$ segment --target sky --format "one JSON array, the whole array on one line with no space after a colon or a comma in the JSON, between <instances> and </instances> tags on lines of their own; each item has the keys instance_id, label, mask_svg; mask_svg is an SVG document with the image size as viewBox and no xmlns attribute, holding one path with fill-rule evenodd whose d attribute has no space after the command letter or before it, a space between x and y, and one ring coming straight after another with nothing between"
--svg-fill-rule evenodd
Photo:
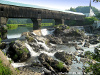
<instances>
[{"instance_id":1,"label":"sky","mask_svg":"<svg viewBox=\"0 0 100 75\"><path fill-rule=\"evenodd\" d=\"M70 7L74 8L78 6L89 6L90 2L90 0L6 0L9 1L21 3L34 5L43 6L51 8L54 8L64 10L72 8ZM100 2L93 2L93 0L91 0L91 5L95 7L100 10Z\"/></svg>"}]
</instances>

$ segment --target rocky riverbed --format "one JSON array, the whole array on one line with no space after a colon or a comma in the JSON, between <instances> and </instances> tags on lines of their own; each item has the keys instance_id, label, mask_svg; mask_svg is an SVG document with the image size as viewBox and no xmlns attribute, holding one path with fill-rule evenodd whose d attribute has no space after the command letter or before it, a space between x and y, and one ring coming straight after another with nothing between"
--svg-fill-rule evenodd
<instances>
[{"instance_id":1,"label":"rocky riverbed","mask_svg":"<svg viewBox=\"0 0 100 75\"><path fill-rule=\"evenodd\" d=\"M45 32L40 32L40 30L28 32L23 33L22 36L26 37L25 38L25 40L20 40L13 41L9 43L3 42L0 45L0 47L5 54L6 52L7 57L12 59L12 64L14 68L18 68L23 75L25 70L26 74L30 73L30 75L34 75L32 74L37 73L44 75L59 75L63 74L66 75L70 75L74 74L79 75L79 74L81 75L84 73L85 75L84 68L84 63L88 61L89 62L93 63L93 64L97 62L94 60L88 59L88 58L84 56L84 52L89 50L93 52L94 52L95 47L99 46L100 38L99 36L95 35L90 35L92 36L85 35L84 31L78 30L73 28L69 28L66 26L59 26L58 28L54 29L52 34L46 35L44 36L43 34L47 33ZM53 31L51 30L50 30L51 32Z\"/></svg>"}]
</instances>

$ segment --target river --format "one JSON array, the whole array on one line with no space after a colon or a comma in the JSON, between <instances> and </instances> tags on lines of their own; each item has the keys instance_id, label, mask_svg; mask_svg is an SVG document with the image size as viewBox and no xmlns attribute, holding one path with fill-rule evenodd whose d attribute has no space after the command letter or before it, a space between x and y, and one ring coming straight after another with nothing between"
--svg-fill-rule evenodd
<instances>
[{"instance_id":1,"label":"river","mask_svg":"<svg viewBox=\"0 0 100 75\"><path fill-rule=\"evenodd\" d=\"M19 27L16 29L12 30L8 30L7 38L9 39L14 38L19 38L23 32L27 32L32 30L32 28L30 27ZM78 63L75 61L73 61L73 65L72 63L70 71L68 74L69 75L74 75L72 74L78 75L82 75L82 67L83 69L84 64L82 62ZM33 57L36 57L40 55L38 54L45 53L49 55L47 56L50 56L54 58L55 60L54 54L57 52L48 53L49 48L48 50L47 46L46 48L45 45L40 42L36 42L39 44L44 45L44 46L46 49L48 51L42 51L38 52L38 53L31 50L31 46L30 48L26 43L26 45L28 48L31 54L32 57L35 53L35 56ZM59 51L64 51L68 53L74 53L76 50L74 46L68 47L70 46L60 45L56 45L56 49ZM96 45L90 45L89 49L88 47L83 47L82 45L78 45L84 49L84 51L92 51L93 53L95 46L100 45L98 44ZM12 64L15 68L20 67L26 65L25 63L12 63ZM45 35L45 33L49 32L45 29L40 30L42 31L43 35ZM80 60L80 57L76 56L77 60L81 61ZM78 67L81 68L81 69L78 69Z\"/></svg>"},{"instance_id":2,"label":"river","mask_svg":"<svg viewBox=\"0 0 100 75\"><path fill-rule=\"evenodd\" d=\"M23 32L27 32L33 30L33 28L31 27L22 26L20 27L16 28L18 29L7 30L7 37L8 39L15 38L19 38Z\"/></svg>"}]
</instances>

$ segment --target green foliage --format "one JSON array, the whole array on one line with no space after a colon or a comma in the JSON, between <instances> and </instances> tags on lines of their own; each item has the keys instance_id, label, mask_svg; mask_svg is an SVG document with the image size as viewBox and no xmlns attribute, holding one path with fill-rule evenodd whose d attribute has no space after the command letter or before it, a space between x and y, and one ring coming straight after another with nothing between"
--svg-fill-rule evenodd
<instances>
[{"instance_id":1,"label":"green foliage","mask_svg":"<svg viewBox=\"0 0 100 75\"><path fill-rule=\"evenodd\" d=\"M70 26L75 26L76 25L76 21L74 20L70 20L69 23Z\"/></svg>"},{"instance_id":2,"label":"green foliage","mask_svg":"<svg viewBox=\"0 0 100 75\"><path fill-rule=\"evenodd\" d=\"M41 26L53 26L53 23L41 23Z\"/></svg>"},{"instance_id":3,"label":"green foliage","mask_svg":"<svg viewBox=\"0 0 100 75\"><path fill-rule=\"evenodd\" d=\"M18 57L18 55L16 53L13 58L13 59L17 59Z\"/></svg>"},{"instance_id":4,"label":"green foliage","mask_svg":"<svg viewBox=\"0 0 100 75\"><path fill-rule=\"evenodd\" d=\"M14 69L19 73L21 71L17 68Z\"/></svg>"},{"instance_id":5,"label":"green foliage","mask_svg":"<svg viewBox=\"0 0 100 75\"><path fill-rule=\"evenodd\" d=\"M89 51L86 51L85 53L85 57L90 58L88 59L93 59L93 53Z\"/></svg>"},{"instance_id":6,"label":"green foliage","mask_svg":"<svg viewBox=\"0 0 100 75\"><path fill-rule=\"evenodd\" d=\"M16 29L18 26L18 24L7 24L8 29Z\"/></svg>"},{"instance_id":7,"label":"green foliage","mask_svg":"<svg viewBox=\"0 0 100 75\"><path fill-rule=\"evenodd\" d=\"M87 73L92 71L93 73L93 75L99 75L100 73L100 63L93 64L89 63L90 66L89 67L85 67L85 72Z\"/></svg>"},{"instance_id":8,"label":"green foliage","mask_svg":"<svg viewBox=\"0 0 100 75\"><path fill-rule=\"evenodd\" d=\"M100 62L100 54L97 52L93 53L89 51L86 51L85 54L86 57L90 59L93 59ZM95 49L97 49L96 47Z\"/></svg>"},{"instance_id":9,"label":"green foliage","mask_svg":"<svg viewBox=\"0 0 100 75\"><path fill-rule=\"evenodd\" d=\"M29 52L27 48L24 48L24 50L27 54Z\"/></svg>"},{"instance_id":10,"label":"green foliage","mask_svg":"<svg viewBox=\"0 0 100 75\"><path fill-rule=\"evenodd\" d=\"M100 18L100 14L99 12L96 16L96 17Z\"/></svg>"},{"instance_id":11,"label":"green foliage","mask_svg":"<svg viewBox=\"0 0 100 75\"><path fill-rule=\"evenodd\" d=\"M69 25L68 27L67 25L66 29L70 29Z\"/></svg>"},{"instance_id":12,"label":"green foliage","mask_svg":"<svg viewBox=\"0 0 100 75\"><path fill-rule=\"evenodd\" d=\"M87 13L91 10L88 10L91 8L88 6L79 6L74 9L78 12ZM93 7L92 8L95 14L99 13L99 10L97 8Z\"/></svg>"},{"instance_id":13,"label":"green foliage","mask_svg":"<svg viewBox=\"0 0 100 75\"><path fill-rule=\"evenodd\" d=\"M10 69L9 68L9 67L3 65L2 61L1 60L0 58L0 75L11 75L12 73Z\"/></svg>"},{"instance_id":14,"label":"green foliage","mask_svg":"<svg viewBox=\"0 0 100 75\"><path fill-rule=\"evenodd\" d=\"M13 19L15 18L12 18L8 19L7 25L8 24L26 24L28 19L22 19L18 18L17 20L17 18Z\"/></svg>"},{"instance_id":15,"label":"green foliage","mask_svg":"<svg viewBox=\"0 0 100 75\"><path fill-rule=\"evenodd\" d=\"M85 17L84 25L92 25L94 22L95 21L99 20L95 17Z\"/></svg>"},{"instance_id":16,"label":"green foliage","mask_svg":"<svg viewBox=\"0 0 100 75\"><path fill-rule=\"evenodd\" d=\"M69 11L71 11L76 12L75 8L73 8L71 7Z\"/></svg>"},{"instance_id":17,"label":"green foliage","mask_svg":"<svg viewBox=\"0 0 100 75\"><path fill-rule=\"evenodd\" d=\"M33 23L29 23L25 24L22 25L25 25L27 27L33 27Z\"/></svg>"},{"instance_id":18,"label":"green foliage","mask_svg":"<svg viewBox=\"0 0 100 75\"><path fill-rule=\"evenodd\" d=\"M88 62L89 63L89 67L84 67L87 69L84 71L89 72L93 71L93 75L99 75L100 73L100 63L93 64ZM87 51L86 53L85 51L85 56L91 59L93 59L99 62L100 62L100 54L97 52L93 53L89 51ZM97 48L96 47L96 49L97 49Z\"/></svg>"},{"instance_id":19,"label":"green foliage","mask_svg":"<svg viewBox=\"0 0 100 75\"><path fill-rule=\"evenodd\" d=\"M55 66L58 66L56 67L60 69L60 72L62 70L64 66L62 62L60 62Z\"/></svg>"},{"instance_id":20,"label":"green foliage","mask_svg":"<svg viewBox=\"0 0 100 75\"><path fill-rule=\"evenodd\" d=\"M93 2L100 2L100 0L93 0Z\"/></svg>"}]
</instances>

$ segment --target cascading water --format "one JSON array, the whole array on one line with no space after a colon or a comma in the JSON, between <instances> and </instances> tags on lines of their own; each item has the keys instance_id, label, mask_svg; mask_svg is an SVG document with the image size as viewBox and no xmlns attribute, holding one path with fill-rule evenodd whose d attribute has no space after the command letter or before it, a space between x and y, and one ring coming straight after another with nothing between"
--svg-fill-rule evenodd
<instances>
[{"instance_id":1,"label":"cascading water","mask_svg":"<svg viewBox=\"0 0 100 75\"><path fill-rule=\"evenodd\" d=\"M29 51L31 55L31 58L26 61L27 62L19 63L12 63L12 64L15 68L25 66L31 64L33 60L38 61L38 58L37 58L41 53L45 53L46 54L54 59L60 61L54 57L54 55L55 53L61 51L59 52L64 51L65 51L65 52L73 54L76 50L74 46L73 47L69 47L65 45L57 45L51 44L52 46L56 46L57 51L51 52L50 53L50 49L44 42L40 42L36 39L35 38L36 44L37 44L43 47L45 49L43 51L35 52L32 48L28 43L25 43L25 44ZM70 75L74 73L74 72L81 73L82 75L82 70L83 65L82 61L81 63L78 63L75 61L74 60L71 66L72 68L68 74ZM41 29L41 32L43 36L50 34L52 34L52 33L54 30L49 31L46 29ZM82 47L85 43L85 40L81 46L84 50L85 51L90 50L94 50L94 47L98 45L91 45L90 48ZM80 57L76 56L77 60L80 61ZM78 70L77 67L80 67L81 69L81 70ZM34 32L32 33L35 35L36 35ZM76 73L74 74L78 75Z\"/></svg>"},{"instance_id":2,"label":"cascading water","mask_svg":"<svg viewBox=\"0 0 100 75\"><path fill-rule=\"evenodd\" d=\"M31 57L34 56L38 56L39 54L34 51L33 50L31 46L30 48L30 45L26 43L25 44L29 51L31 55Z\"/></svg>"},{"instance_id":3,"label":"cascading water","mask_svg":"<svg viewBox=\"0 0 100 75\"><path fill-rule=\"evenodd\" d=\"M54 29L50 29L52 30L46 29L41 29L41 32L43 36L49 35L50 34L54 34L52 33L56 30Z\"/></svg>"},{"instance_id":4,"label":"cascading water","mask_svg":"<svg viewBox=\"0 0 100 75\"><path fill-rule=\"evenodd\" d=\"M47 47L47 45L43 42L38 42L35 38L36 43L42 46L45 50L49 51L49 47Z\"/></svg>"}]
</instances>

